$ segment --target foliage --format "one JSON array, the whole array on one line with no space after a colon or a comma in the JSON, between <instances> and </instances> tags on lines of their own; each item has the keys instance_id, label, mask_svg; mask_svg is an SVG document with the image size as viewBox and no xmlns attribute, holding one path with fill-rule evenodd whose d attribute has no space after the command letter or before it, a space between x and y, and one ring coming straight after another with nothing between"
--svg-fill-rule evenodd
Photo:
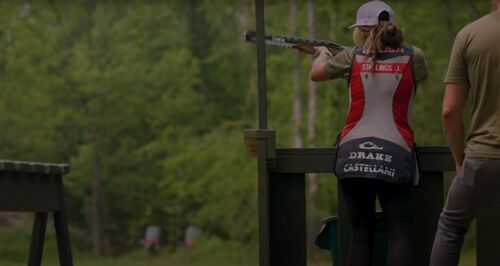
<instances>
[{"instance_id":1,"label":"foliage","mask_svg":"<svg viewBox=\"0 0 500 266\"><path fill-rule=\"evenodd\" d=\"M210 238L253 245L257 240L257 205L255 160L248 158L243 145L242 130L256 126L256 89L255 46L243 42L242 32L254 26L252 1L131 1L93 1L2 1L0 7L0 158L24 160L70 162L73 170L64 180L71 227L78 231L90 232L91 205L90 200L92 164L97 155L101 166L105 236L112 254L136 248L147 224L153 223L161 225L166 246L174 250L182 240L184 229L190 224L200 226ZM421 47L427 56L430 72L429 80L420 86L414 109L417 140L420 144L445 144L439 116L442 93L441 84L449 54L449 30L442 16L432 16L431 11L445 13L453 23L452 36L473 17L455 3L446 13L439 1L394 1L397 22L403 29L407 43ZM292 50L268 48L267 55L269 126L276 129L278 147L290 147L292 140ZM318 84L317 146L331 146L344 121L349 101L344 80ZM351 32L346 28L353 22L356 9L363 1L317 0L317 39L330 39L351 45ZM266 32L289 35L289 2L269 0L266 4ZM318 203L320 215L327 217L336 211L336 184L331 175L321 176ZM299 16L301 36L307 36L305 2L300 2ZM310 58L303 56L301 63L303 88L307 86ZM88 248L88 234L83 234L77 247ZM477 3L478 10L487 13L488 3ZM303 105L308 102L304 88Z\"/></svg>"}]
</instances>

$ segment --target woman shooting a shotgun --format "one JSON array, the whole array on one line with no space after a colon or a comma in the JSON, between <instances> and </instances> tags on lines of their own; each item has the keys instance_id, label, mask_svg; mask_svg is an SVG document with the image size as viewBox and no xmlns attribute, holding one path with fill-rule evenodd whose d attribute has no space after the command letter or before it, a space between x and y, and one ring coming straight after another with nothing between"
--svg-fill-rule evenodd
<instances>
[{"instance_id":1,"label":"woman shooting a shotgun","mask_svg":"<svg viewBox=\"0 0 500 266\"><path fill-rule=\"evenodd\" d=\"M412 245L412 231L414 219L414 187L418 182L418 166L416 162L414 138L411 122L411 107L418 83L427 77L427 66L422 52L418 47L403 46L403 33L393 22L393 12L390 6L381 1L371 1L361 6L357 12L356 22L353 26L353 40L357 47L345 49L334 56L326 47L315 47L315 57L310 74L312 81L323 81L342 78L347 78L350 92L350 107L345 125L339 136L336 160L334 168L348 208L353 230L349 259L349 266L372 265L372 248L374 241L375 215L375 204L377 195L382 209L387 232L388 244L387 265L401 266L414 264Z\"/></svg>"}]
</instances>

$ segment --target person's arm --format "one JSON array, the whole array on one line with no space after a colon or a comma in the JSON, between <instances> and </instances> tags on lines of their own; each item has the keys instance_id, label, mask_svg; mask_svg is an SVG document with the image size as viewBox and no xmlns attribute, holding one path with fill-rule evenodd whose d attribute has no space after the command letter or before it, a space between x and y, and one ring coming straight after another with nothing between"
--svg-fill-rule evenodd
<instances>
[{"instance_id":1,"label":"person's arm","mask_svg":"<svg viewBox=\"0 0 500 266\"><path fill-rule=\"evenodd\" d=\"M317 50L317 54L311 68L310 77L312 81L323 81L345 77L345 74L349 72L353 58L354 48L348 48L342 51L334 51L333 50L334 54L330 53L330 51L324 47L323 48L319 47Z\"/></svg>"},{"instance_id":2,"label":"person's arm","mask_svg":"<svg viewBox=\"0 0 500 266\"><path fill-rule=\"evenodd\" d=\"M423 51L419 48L415 46L413 46L414 52L414 56L413 67L415 80L418 84L419 83L423 81L427 78L428 74L428 69L427 62L424 55Z\"/></svg>"},{"instance_id":3,"label":"person's arm","mask_svg":"<svg viewBox=\"0 0 500 266\"><path fill-rule=\"evenodd\" d=\"M326 65L329 60L331 59L332 55L325 47L317 47L317 56L313 62L312 65L310 73L310 79L315 82L324 81L331 79L331 78L325 70Z\"/></svg>"},{"instance_id":4,"label":"person's arm","mask_svg":"<svg viewBox=\"0 0 500 266\"><path fill-rule=\"evenodd\" d=\"M443 101L443 105L442 116L444 129L447 141L450 146L456 166L457 173L461 169L464 157L464 132L463 113L469 90L469 85L466 83L447 83L445 87L445 93Z\"/></svg>"}]
</instances>

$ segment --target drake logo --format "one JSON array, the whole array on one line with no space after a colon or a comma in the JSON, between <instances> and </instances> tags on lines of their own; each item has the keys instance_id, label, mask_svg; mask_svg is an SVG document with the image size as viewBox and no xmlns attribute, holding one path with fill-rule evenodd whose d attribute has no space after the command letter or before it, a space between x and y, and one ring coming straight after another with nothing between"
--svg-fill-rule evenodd
<instances>
[{"instance_id":1,"label":"drake logo","mask_svg":"<svg viewBox=\"0 0 500 266\"><path fill-rule=\"evenodd\" d=\"M365 142L359 145L360 150L361 149L370 150L383 150L383 147L379 146L378 146L372 142L368 141L369 142Z\"/></svg>"}]
</instances>

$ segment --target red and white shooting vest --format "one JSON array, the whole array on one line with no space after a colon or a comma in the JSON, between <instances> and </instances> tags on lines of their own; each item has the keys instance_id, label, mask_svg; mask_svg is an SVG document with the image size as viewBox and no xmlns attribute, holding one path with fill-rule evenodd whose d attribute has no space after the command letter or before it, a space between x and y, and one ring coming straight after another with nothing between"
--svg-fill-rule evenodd
<instances>
[{"instance_id":1,"label":"red and white shooting vest","mask_svg":"<svg viewBox=\"0 0 500 266\"><path fill-rule=\"evenodd\" d=\"M418 183L418 173L414 145L414 136L411 124L411 111L413 98L416 91L416 83L414 78L412 66L413 60L413 49L409 47L402 47L396 50L392 49L381 51L375 64L364 54L362 48L357 48L354 52L353 62L349 78L350 100L350 107L346 123L340 135L335 167L335 174L340 178L366 178L377 179L398 184Z\"/></svg>"}]
</instances>

